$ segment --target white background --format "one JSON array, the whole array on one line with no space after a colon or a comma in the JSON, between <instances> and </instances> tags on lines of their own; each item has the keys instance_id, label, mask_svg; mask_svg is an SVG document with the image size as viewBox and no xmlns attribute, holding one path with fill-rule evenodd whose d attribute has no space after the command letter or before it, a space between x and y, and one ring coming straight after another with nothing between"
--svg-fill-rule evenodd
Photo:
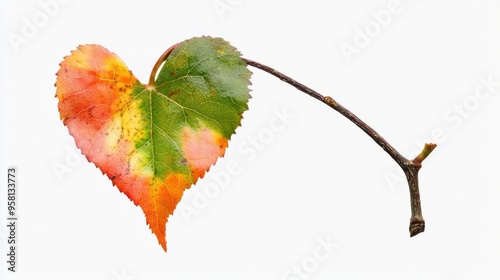
<instances>
[{"instance_id":1,"label":"white background","mask_svg":"<svg viewBox=\"0 0 500 280\"><path fill-rule=\"evenodd\" d=\"M16 274L5 270L6 226L1 226L1 279L96 279L117 280L192 279L369 279L481 280L500 279L500 181L498 161L500 150L500 7L497 1L389 1L250 1L240 0L178 1L2 1L0 5L1 31L1 169L1 217L5 216L7 166L18 167L18 260ZM203 35L220 36L235 45L245 56L276 68L345 105L376 129L405 156L413 156L427 138L440 144L425 162L420 174L423 213L427 223L426 232L409 239L408 228L410 210L408 189L397 164L354 125L324 105L263 72L253 68L251 106L225 155L198 184L186 192L177 209L195 209L193 216L177 210L167 224L167 254L163 251L146 225L144 215L101 172L83 158L59 118L54 85L59 62L80 44L97 43L118 54L144 84L155 61L167 47L186 39ZM221 183L214 175L222 177L235 165L237 172ZM323 250L321 240L336 243L330 251ZM357 52L346 56L340 46L356 48ZM285 112L292 117L283 122L276 114ZM492 81L489 91L480 80ZM376 16L392 14L379 23ZM361 32L370 34L363 42Z\"/></svg>"}]
</instances>

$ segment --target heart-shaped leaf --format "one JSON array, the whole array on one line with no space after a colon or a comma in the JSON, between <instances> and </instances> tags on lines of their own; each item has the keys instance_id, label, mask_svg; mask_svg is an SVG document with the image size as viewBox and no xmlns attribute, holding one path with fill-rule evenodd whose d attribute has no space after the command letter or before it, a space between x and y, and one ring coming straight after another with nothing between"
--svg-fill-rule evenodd
<instances>
[{"instance_id":1,"label":"heart-shaped leaf","mask_svg":"<svg viewBox=\"0 0 500 280\"><path fill-rule=\"evenodd\" d=\"M237 51L227 42L219 38L201 37L184 41L175 47L167 58L153 85L142 85L118 56L99 45L81 45L63 60L57 73L56 95L59 100L58 106L61 118L83 154L111 179L114 185L144 211L147 223L166 252L166 222L180 200L184 191L201 178L225 151L229 140L240 123L250 97L248 86L251 73Z\"/></svg>"}]
</instances>

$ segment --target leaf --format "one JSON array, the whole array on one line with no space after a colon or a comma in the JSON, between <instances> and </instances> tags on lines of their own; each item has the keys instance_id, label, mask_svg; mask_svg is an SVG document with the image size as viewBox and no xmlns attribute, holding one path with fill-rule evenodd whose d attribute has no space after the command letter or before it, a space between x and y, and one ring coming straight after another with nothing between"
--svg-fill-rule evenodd
<instances>
[{"instance_id":1,"label":"leaf","mask_svg":"<svg viewBox=\"0 0 500 280\"><path fill-rule=\"evenodd\" d=\"M118 56L99 45L81 45L63 60L57 73L56 92L60 117L84 155L108 176L116 187L144 211L147 223L166 252L166 223L182 196L184 191L201 178L225 151L228 141L240 124L243 112L248 109L249 91L248 86L251 73L237 51L227 42L220 38L202 37L187 40L176 46L167 58L153 85L142 85Z\"/></svg>"}]
</instances>

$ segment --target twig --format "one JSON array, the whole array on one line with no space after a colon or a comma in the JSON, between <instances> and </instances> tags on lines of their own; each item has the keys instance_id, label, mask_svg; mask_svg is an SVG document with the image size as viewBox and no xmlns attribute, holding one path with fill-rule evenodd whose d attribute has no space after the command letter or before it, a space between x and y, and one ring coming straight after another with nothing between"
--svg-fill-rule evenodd
<instances>
[{"instance_id":1,"label":"twig","mask_svg":"<svg viewBox=\"0 0 500 280\"><path fill-rule=\"evenodd\" d=\"M420 154L414 160L409 160L404 157L372 128L354 114L334 100L332 97L324 96L317 92L291 78L270 67L248 59L242 58L248 65L255 67L271 74L283 81L295 87L299 90L319 100L338 112L355 124L367 134L385 151L394 159L403 170L407 178L410 192L411 208L411 216L409 229L411 237L417 235L425 230L425 222L422 215L418 179L418 171L420 170L422 161L434 150L437 144L426 144Z\"/></svg>"}]
</instances>

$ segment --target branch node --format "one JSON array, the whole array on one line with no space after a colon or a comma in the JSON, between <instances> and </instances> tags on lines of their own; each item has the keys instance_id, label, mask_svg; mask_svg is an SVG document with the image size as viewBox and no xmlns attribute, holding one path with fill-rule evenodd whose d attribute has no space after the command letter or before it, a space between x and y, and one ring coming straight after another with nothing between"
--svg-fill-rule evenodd
<instances>
[{"instance_id":1,"label":"branch node","mask_svg":"<svg viewBox=\"0 0 500 280\"><path fill-rule=\"evenodd\" d=\"M335 107L337 104L336 102L332 97L328 96L324 96L322 101L331 107Z\"/></svg>"}]
</instances>

